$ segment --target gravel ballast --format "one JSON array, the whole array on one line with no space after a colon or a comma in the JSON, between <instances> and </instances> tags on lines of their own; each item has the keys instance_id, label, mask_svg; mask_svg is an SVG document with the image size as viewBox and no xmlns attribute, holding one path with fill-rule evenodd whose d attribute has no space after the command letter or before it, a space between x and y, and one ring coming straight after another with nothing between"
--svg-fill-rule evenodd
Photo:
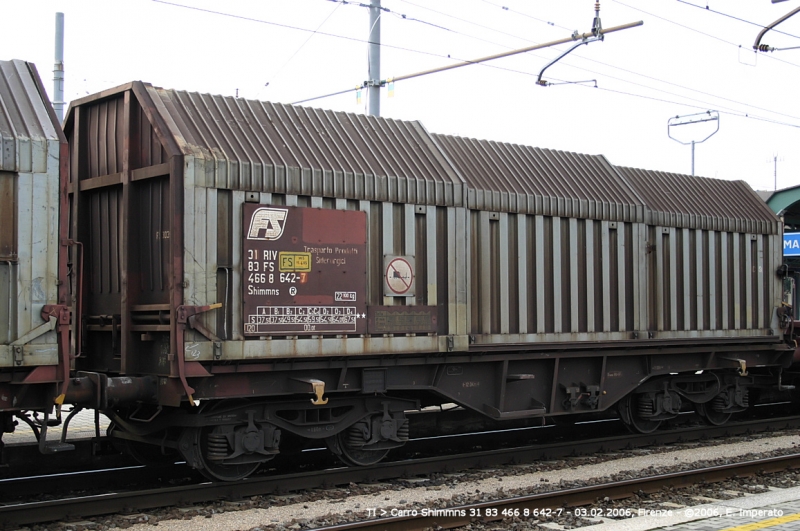
<instances>
[{"instance_id":1,"label":"gravel ballast","mask_svg":"<svg viewBox=\"0 0 800 531\"><path fill-rule=\"evenodd\" d=\"M754 437L739 437L734 443L712 444L696 443L629 452L623 458L616 455L602 455L505 467L496 469L400 480L384 484L351 485L347 488L328 489L287 496L265 496L234 503L221 502L213 506L173 509L156 517L142 514L115 518L113 522L98 518L93 521L95 529L126 528L136 531L152 531L155 523L158 529L168 531L210 531L297 530L354 520L366 519L372 514L413 509L441 509L475 502L583 485L592 484L729 463L747 457L751 459L792 452L798 449L798 435L762 435ZM739 484L730 486L729 492L747 494L767 491L764 485L743 486ZM676 494L679 505L697 505L703 501L703 495ZM518 527L511 521L509 529L538 529L537 525L529 521ZM631 499L628 503L636 510L636 503L652 505L655 501ZM592 525L591 519L574 520L569 526ZM794 480L785 480L778 487L795 487ZM82 531L75 524L63 527ZM723 493L724 485L716 489ZM717 493L715 499L726 495ZM470 526L477 530L483 526Z\"/></svg>"}]
</instances>

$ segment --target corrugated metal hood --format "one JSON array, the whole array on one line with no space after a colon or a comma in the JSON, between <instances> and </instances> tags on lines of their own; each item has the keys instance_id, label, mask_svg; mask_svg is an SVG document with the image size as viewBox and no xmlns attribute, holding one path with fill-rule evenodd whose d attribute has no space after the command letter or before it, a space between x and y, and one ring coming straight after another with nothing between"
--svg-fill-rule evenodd
<instances>
[{"instance_id":1,"label":"corrugated metal hood","mask_svg":"<svg viewBox=\"0 0 800 531\"><path fill-rule=\"evenodd\" d=\"M44 91L40 89L38 78L34 65L20 60L0 61L0 170L15 172L46 172L49 141L63 141L63 134L53 123L50 104Z\"/></svg>"},{"instance_id":2,"label":"corrugated metal hood","mask_svg":"<svg viewBox=\"0 0 800 531\"><path fill-rule=\"evenodd\" d=\"M147 87L184 152L206 160L202 185L213 187L379 200L400 201L427 204L459 205L463 200L463 180L434 146L431 137L419 122L395 120L229 97Z\"/></svg>"},{"instance_id":3,"label":"corrugated metal hood","mask_svg":"<svg viewBox=\"0 0 800 531\"><path fill-rule=\"evenodd\" d=\"M644 204L603 157L497 142L442 135L433 136L460 173L464 176L469 186L469 207L476 209L571 217L628 221L642 221Z\"/></svg>"},{"instance_id":4,"label":"corrugated metal hood","mask_svg":"<svg viewBox=\"0 0 800 531\"><path fill-rule=\"evenodd\" d=\"M732 181L616 166L620 174L645 202L648 208L647 224L724 231L777 234L779 229L780 220L749 185L743 181Z\"/></svg>"}]
</instances>

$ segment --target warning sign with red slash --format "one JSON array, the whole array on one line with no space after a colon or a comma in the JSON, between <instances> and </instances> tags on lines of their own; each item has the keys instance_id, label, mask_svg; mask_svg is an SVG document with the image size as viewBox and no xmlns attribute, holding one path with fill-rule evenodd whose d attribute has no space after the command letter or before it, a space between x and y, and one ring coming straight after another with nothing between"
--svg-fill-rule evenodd
<instances>
[{"instance_id":1,"label":"warning sign with red slash","mask_svg":"<svg viewBox=\"0 0 800 531\"><path fill-rule=\"evenodd\" d=\"M385 269L385 296L391 296L410 297L415 295L414 256L399 256L385 255L384 259Z\"/></svg>"}]
</instances>

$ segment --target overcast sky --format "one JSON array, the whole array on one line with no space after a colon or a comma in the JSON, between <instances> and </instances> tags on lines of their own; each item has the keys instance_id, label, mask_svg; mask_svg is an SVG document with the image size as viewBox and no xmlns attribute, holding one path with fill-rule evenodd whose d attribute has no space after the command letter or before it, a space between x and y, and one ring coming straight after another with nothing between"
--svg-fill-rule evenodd
<instances>
[{"instance_id":1,"label":"overcast sky","mask_svg":"<svg viewBox=\"0 0 800 531\"><path fill-rule=\"evenodd\" d=\"M800 0L772 4L769 0L601 0L601 21L606 28L642 19L644 26L606 35L605 41L582 46L546 71L544 77L552 82L593 81L540 87L535 83L541 68L568 48L564 45L396 83L393 98L382 88L382 115L393 119L418 120L431 132L500 141L607 156L613 164L684 173L691 172L691 148L668 138L668 118L715 110L719 112L719 131L696 149L696 174L723 179L743 179L756 189L773 190L773 157L777 155L777 188L800 185L800 49L757 54L751 50L759 29L800 6ZM55 12L65 12L66 99L70 101L135 79L158 86L250 98L289 103L354 87L367 78L368 10L357 3L326 0L140 0L112 1L1 0L0 59L24 59L36 63L47 89L52 90ZM382 68L383 79L564 38L590 29L594 15L593 0L382 0ZM800 13L764 36L763 43L779 48L800 47ZM366 112L365 93L359 103L354 92L320 100L306 105L356 113ZM715 129L717 121L673 128L672 133L685 141L701 140Z\"/></svg>"}]
</instances>

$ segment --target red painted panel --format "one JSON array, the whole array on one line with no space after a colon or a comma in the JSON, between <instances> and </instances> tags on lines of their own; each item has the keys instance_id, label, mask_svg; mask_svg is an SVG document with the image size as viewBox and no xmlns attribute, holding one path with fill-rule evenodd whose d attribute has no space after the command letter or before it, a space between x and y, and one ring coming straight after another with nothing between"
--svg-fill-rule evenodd
<instances>
[{"instance_id":1,"label":"red painted panel","mask_svg":"<svg viewBox=\"0 0 800 531\"><path fill-rule=\"evenodd\" d=\"M325 244L344 243L358 244L366 242L366 213L358 211L348 211L317 209L304 209L303 242Z\"/></svg>"},{"instance_id":2,"label":"red painted panel","mask_svg":"<svg viewBox=\"0 0 800 531\"><path fill-rule=\"evenodd\" d=\"M243 294L244 334L251 336L343 334L364 334L366 329L366 213L359 211L341 211L296 207L273 206L245 203L243 217Z\"/></svg>"}]
</instances>

